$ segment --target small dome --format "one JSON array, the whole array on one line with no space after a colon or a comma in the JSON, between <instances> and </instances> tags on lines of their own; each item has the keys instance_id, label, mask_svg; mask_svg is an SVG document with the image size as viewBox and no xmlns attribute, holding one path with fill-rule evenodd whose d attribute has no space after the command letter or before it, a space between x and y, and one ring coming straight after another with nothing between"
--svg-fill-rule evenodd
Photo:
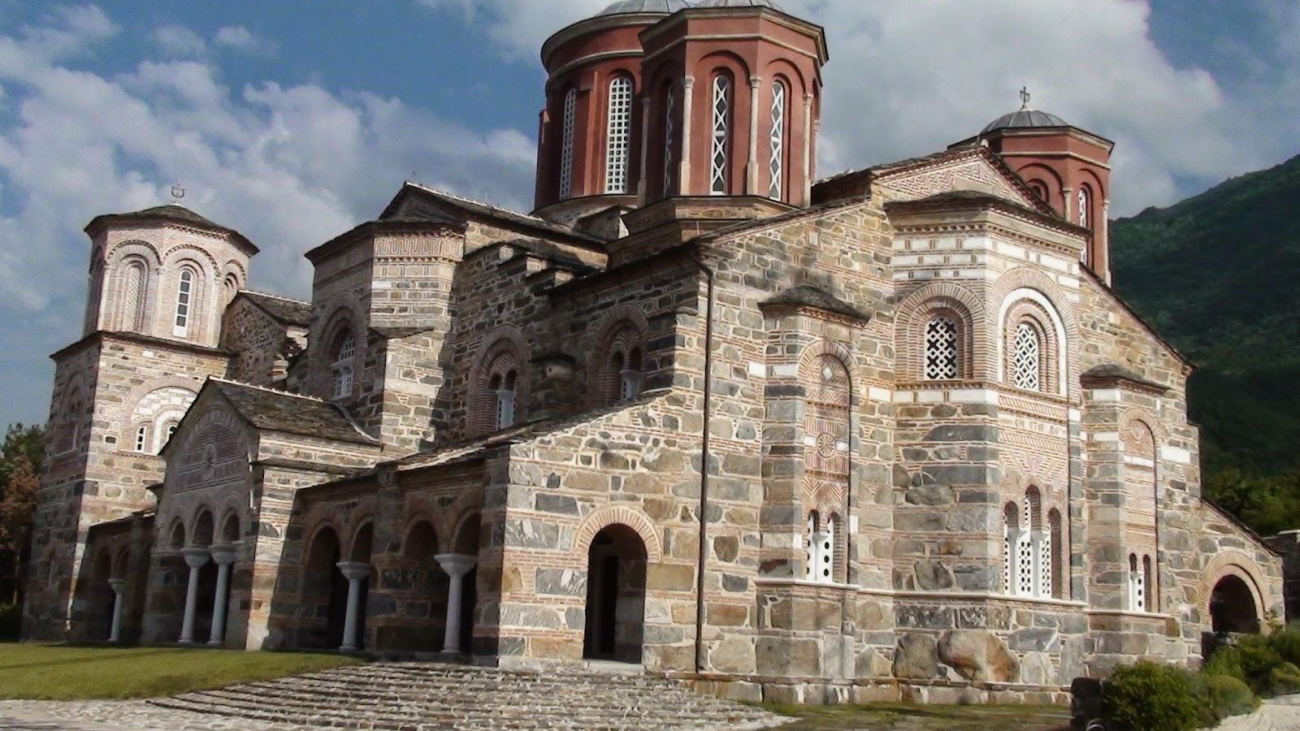
<instances>
[{"instance_id":1,"label":"small dome","mask_svg":"<svg viewBox=\"0 0 1300 731\"><path fill-rule=\"evenodd\" d=\"M983 129L982 134L1004 129L1013 129L1059 127L1066 127L1071 126L1058 116L1049 113L1027 108L1023 108L1018 111L1001 116L989 124Z\"/></svg>"},{"instance_id":2,"label":"small dome","mask_svg":"<svg viewBox=\"0 0 1300 731\"><path fill-rule=\"evenodd\" d=\"M695 6L702 8L720 8L763 7L782 12L786 12L777 3L772 0L703 0Z\"/></svg>"},{"instance_id":3,"label":"small dome","mask_svg":"<svg viewBox=\"0 0 1300 731\"><path fill-rule=\"evenodd\" d=\"M692 6L685 0L618 0L599 12L595 17L629 14L671 14Z\"/></svg>"}]
</instances>

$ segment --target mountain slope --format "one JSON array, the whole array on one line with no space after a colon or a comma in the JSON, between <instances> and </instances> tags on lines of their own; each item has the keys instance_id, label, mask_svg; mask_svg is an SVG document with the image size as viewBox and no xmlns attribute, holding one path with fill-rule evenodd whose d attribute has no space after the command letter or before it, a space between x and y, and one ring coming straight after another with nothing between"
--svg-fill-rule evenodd
<instances>
[{"instance_id":1,"label":"mountain slope","mask_svg":"<svg viewBox=\"0 0 1300 731\"><path fill-rule=\"evenodd\" d=\"M1239 177L1166 209L1148 209L1137 216L1111 222L1111 242L1116 290L1199 367L1189 387L1191 418L1203 427L1203 460L1208 473L1234 467L1248 474L1267 475L1300 468L1300 156L1274 168Z\"/></svg>"}]
</instances>

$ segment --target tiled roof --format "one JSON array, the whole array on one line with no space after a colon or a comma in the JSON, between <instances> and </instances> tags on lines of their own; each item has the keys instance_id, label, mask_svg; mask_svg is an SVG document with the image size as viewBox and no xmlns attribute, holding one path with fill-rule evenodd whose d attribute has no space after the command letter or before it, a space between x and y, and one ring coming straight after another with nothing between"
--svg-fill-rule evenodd
<instances>
[{"instance_id":1,"label":"tiled roof","mask_svg":"<svg viewBox=\"0 0 1300 731\"><path fill-rule=\"evenodd\" d=\"M440 191L421 184L408 181L380 217L384 221L396 212L398 203L405 192L416 191L470 215L489 218L535 229L572 239L576 239L595 244L604 243L604 240L540 218Z\"/></svg>"},{"instance_id":2,"label":"tiled roof","mask_svg":"<svg viewBox=\"0 0 1300 731\"><path fill-rule=\"evenodd\" d=\"M116 214L106 214L95 217L86 227L87 232L103 223L148 220L166 220L184 223L197 227L228 234L251 249L255 253L259 251L257 247L237 230L216 223L183 206L175 204L168 204L144 209L139 211Z\"/></svg>"},{"instance_id":3,"label":"tiled roof","mask_svg":"<svg viewBox=\"0 0 1300 731\"><path fill-rule=\"evenodd\" d=\"M310 326L311 303L242 289L238 294L248 299L272 317L284 323L304 327Z\"/></svg>"},{"instance_id":4,"label":"tiled roof","mask_svg":"<svg viewBox=\"0 0 1300 731\"><path fill-rule=\"evenodd\" d=\"M360 444L377 444L376 440L361 432L341 407L318 399L214 378L210 378L207 383L220 392L253 428Z\"/></svg>"}]
</instances>

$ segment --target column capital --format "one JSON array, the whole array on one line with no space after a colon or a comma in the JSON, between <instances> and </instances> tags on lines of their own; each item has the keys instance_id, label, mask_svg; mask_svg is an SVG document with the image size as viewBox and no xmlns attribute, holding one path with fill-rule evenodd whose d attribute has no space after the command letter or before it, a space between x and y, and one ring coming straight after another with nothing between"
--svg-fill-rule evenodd
<instances>
[{"instance_id":1,"label":"column capital","mask_svg":"<svg viewBox=\"0 0 1300 731\"><path fill-rule=\"evenodd\" d=\"M371 569L370 563L354 562L348 562L339 562L337 566L343 575L350 581L359 581L369 576Z\"/></svg>"},{"instance_id":2,"label":"column capital","mask_svg":"<svg viewBox=\"0 0 1300 731\"><path fill-rule=\"evenodd\" d=\"M234 563L236 556L236 547L230 544L216 544L210 547L210 553L213 560L218 566L226 566Z\"/></svg>"},{"instance_id":3,"label":"column capital","mask_svg":"<svg viewBox=\"0 0 1300 731\"><path fill-rule=\"evenodd\" d=\"M749 83L751 88L755 88L761 85L762 81L762 77L758 75L752 75L749 79Z\"/></svg>"},{"instance_id":4,"label":"column capital","mask_svg":"<svg viewBox=\"0 0 1300 731\"><path fill-rule=\"evenodd\" d=\"M118 595L125 593L128 587L128 582L124 579L110 579L108 582L113 591Z\"/></svg>"},{"instance_id":5,"label":"column capital","mask_svg":"<svg viewBox=\"0 0 1300 731\"><path fill-rule=\"evenodd\" d=\"M187 565L192 569L197 569L207 564L211 557L210 551L205 548L190 547L183 549L182 554Z\"/></svg>"},{"instance_id":6,"label":"column capital","mask_svg":"<svg viewBox=\"0 0 1300 731\"><path fill-rule=\"evenodd\" d=\"M450 576L459 578L463 576L473 569L477 562L477 557L473 555L451 554L439 554L434 557L446 573Z\"/></svg>"}]
</instances>

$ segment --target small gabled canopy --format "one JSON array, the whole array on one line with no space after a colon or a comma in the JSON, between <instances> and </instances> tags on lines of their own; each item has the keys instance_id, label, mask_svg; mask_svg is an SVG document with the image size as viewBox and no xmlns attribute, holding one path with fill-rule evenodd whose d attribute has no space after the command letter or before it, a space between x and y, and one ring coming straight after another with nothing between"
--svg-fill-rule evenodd
<instances>
[{"instance_id":1,"label":"small gabled canopy","mask_svg":"<svg viewBox=\"0 0 1300 731\"><path fill-rule=\"evenodd\" d=\"M1128 384L1142 390L1163 393L1169 390L1163 385L1150 380L1130 369L1117 364L1103 364L1089 369L1080 375L1081 384L1086 388L1104 388L1116 385Z\"/></svg>"},{"instance_id":2,"label":"small gabled canopy","mask_svg":"<svg viewBox=\"0 0 1300 731\"><path fill-rule=\"evenodd\" d=\"M810 285L799 285L782 292L760 303L762 307L788 306L799 307L809 307L864 321L868 320L869 316L849 303L839 299L823 289Z\"/></svg>"},{"instance_id":3,"label":"small gabled canopy","mask_svg":"<svg viewBox=\"0 0 1300 731\"><path fill-rule=\"evenodd\" d=\"M306 328L310 323L311 303L247 290L240 290L237 295L236 299L242 298L246 299L274 319L282 323Z\"/></svg>"}]
</instances>

